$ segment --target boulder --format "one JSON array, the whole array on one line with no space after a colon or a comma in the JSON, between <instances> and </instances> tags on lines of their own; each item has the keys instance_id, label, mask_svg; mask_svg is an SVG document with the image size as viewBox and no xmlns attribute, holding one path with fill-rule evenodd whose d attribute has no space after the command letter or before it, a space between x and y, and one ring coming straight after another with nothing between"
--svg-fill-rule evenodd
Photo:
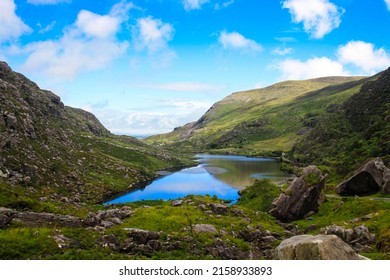
<instances>
[{"instance_id":1,"label":"boulder","mask_svg":"<svg viewBox=\"0 0 390 280\"><path fill-rule=\"evenodd\" d=\"M55 241L60 249L66 249L72 247L78 246L79 244L80 243L76 241L61 234L62 235L59 235L53 236L54 241Z\"/></svg>"},{"instance_id":2,"label":"boulder","mask_svg":"<svg viewBox=\"0 0 390 280\"><path fill-rule=\"evenodd\" d=\"M330 226L326 227L324 233L327 235L336 235L355 249L355 251L361 251L362 250L358 248L364 248L364 245L369 245L375 243L375 235L370 233L367 227L363 225L358 226L351 229L346 229L343 227L335 225ZM355 247L358 249L356 250Z\"/></svg>"},{"instance_id":3,"label":"boulder","mask_svg":"<svg viewBox=\"0 0 390 280\"><path fill-rule=\"evenodd\" d=\"M381 159L375 159L370 161L362 166L355 172L353 176L348 179L337 186L336 189L337 193L341 195L367 195L371 194L376 193L382 189L384 192L384 187L388 188L387 184L388 184L390 177L388 169L384 164Z\"/></svg>"},{"instance_id":4,"label":"boulder","mask_svg":"<svg viewBox=\"0 0 390 280\"><path fill-rule=\"evenodd\" d=\"M209 233L216 234L217 232L217 230L213 225L209 224L195 224L193 227L193 231L196 233Z\"/></svg>"},{"instance_id":5,"label":"boulder","mask_svg":"<svg viewBox=\"0 0 390 280\"><path fill-rule=\"evenodd\" d=\"M111 234L112 235L105 235L99 239L98 238L97 243L101 245L102 247L107 248L113 251L119 251L119 249L120 243L118 239L115 235Z\"/></svg>"},{"instance_id":6,"label":"boulder","mask_svg":"<svg viewBox=\"0 0 390 280\"><path fill-rule=\"evenodd\" d=\"M13 210L8 208L0 207L0 229L6 228L9 223L10 223L17 212Z\"/></svg>"},{"instance_id":7,"label":"boulder","mask_svg":"<svg viewBox=\"0 0 390 280\"><path fill-rule=\"evenodd\" d=\"M325 181L325 177L316 166L308 166L303 171L302 175L294 180L284 193L274 200L271 207L270 214L284 222L289 222L303 218L312 211L317 211L319 206L323 203L324 198L321 194Z\"/></svg>"},{"instance_id":8,"label":"boulder","mask_svg":"<svg viewBox=\"0 0 390 280\"><path fill-rule=\"evenodd\" d=\"M159 233L151 231L144 230L135 228L126 228L124 229L127 233L127 236L131 238L132 240L138 244L146 244L151 240L158 240L160 237Z\"/></svg>"},{"instance_id":9,"label":"boulder","mask_svg":"<svg viewBox=\"0 0 390 280\"><path fill-rule=\"evenodd\" d=\"M281 243L276 249L276 257L280 260L360 260L365 258L355 253L353 249L336 235L319 235L315 236L309 235L300 235L292 237L281 242Z\"/></svg>"},{"instance_id":10,"label":"boulder","mask_svg":"<svg viewBox=\"0 0 390 280\"><path fill-rule=\"evenodd\" d=\"M228 208L228 206L222 204L214 203L210 203L209 205L211 209L211 211L212 211L217 214L225 214L227 212Z\"/></svg>"}]
</instances>

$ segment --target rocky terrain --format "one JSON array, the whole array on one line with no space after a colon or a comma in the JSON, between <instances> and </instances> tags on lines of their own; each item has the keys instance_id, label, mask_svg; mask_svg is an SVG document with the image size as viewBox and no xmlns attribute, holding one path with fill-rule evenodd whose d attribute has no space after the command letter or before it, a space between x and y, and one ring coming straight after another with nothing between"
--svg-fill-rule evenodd
<instances>
[{"instance_id":1,"label":"rocky terrain","mask_svg":"<svg viewBox=\"0 0 390 280\"><path fill-rule=\"evenodd\" d=\"M40 88L21 74L13 72L7 64L0 62L0 259L322 259L389 259L390 246L389 159L389 100L390 70L366 79L360 77L342 78L332 77L299 82L285 82L265 90L245 92L231 96L209 110L201 120L174 131L187 139L171 140L167 148L177 146L176 155L163 149L158 135L157 148L130 137L112 135L93 115L82 110L65 106L57 95ZM234 205L210 196L190 196L174 201L142 201L119 205L101 205L102 201L116 194L139 187L155 177L156 172L190 164L191 161L177 154L181 148L194 144L194 148L225 148L241 145L243 153L267 143L297 135L288 146L293 148L282 156L284 167L295 172L297 178L278 187L267 180L261 180L241 191L239 201ZM235 112L263 113L268 111L270 117L251 118L233 124L228 133L204 139L201 130L215 120L224 120L228 126L232 107ZM288 125L295 123L289 130L275 123L286 111L290 107ZM248 98L252 98L256 108L247 108ZM214 139L221 139L222 147L214 147ZM266 96L272 90L275 95ZM258 109L260 103L267 106Z\"/></svg>"}]
</instances>

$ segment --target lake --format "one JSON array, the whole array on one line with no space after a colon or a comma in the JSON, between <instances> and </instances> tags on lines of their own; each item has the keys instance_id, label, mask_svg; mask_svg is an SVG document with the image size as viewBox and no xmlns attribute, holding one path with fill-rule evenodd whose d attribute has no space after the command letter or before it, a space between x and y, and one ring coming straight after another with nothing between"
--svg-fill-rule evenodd
<instances>
[{"instance_id":1,"label":"lake","mask_svg":"<svg viewBox=\"0 0 390 280\"><path fill-rule=\"evenodd\" d=\"M275 182L281 182L287 178L288 174L280 170L280 164L279 160L267 158L253 158L241 156L200 154L196 156L196 161L200 164L194 167L186 168L181 170L159 178L155 180L144 188L133 191L105 203L106 204L111 204L131 202L143 200L162 200L177 199L189 195L205 195L216 196L221 199L236 201L239 198L238 191L254 183L255 179L267 178Z\"/></svg>"}]
</instances>

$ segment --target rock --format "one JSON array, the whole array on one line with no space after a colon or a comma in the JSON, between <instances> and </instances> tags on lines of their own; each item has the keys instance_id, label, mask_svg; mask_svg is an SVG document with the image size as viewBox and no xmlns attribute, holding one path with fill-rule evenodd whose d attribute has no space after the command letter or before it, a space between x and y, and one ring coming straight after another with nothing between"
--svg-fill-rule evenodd
<instances>
[{"instance_id":1,"label":"rock","mask_svg":"<svg viewBox=\"0 0 390 280\"><path fill-rule=\"evenodd\" d=\"M217 234L217 230L213 225L209 224L195 224L193 227L193 231L196 233L208 233Z\"/></svg>"},{"instance_id":2,"label":"rock","mask_svg":"<svg viewBox=\"0 0 390 280\"><path fill-rule=\"evenodd\" d=\"M115 224L113 222L104 220L105 221L101 221L100 224L101 226L105 228L109 228L115 226Z\"/></svg>"},{"instance_id":3,"label":"rock","mask_svg":"<svg viewBox=\"0 0 390 280\"><path fill-rule=\"evenodd\" d=\"M227 212L228 208L227 206L222 204L210 203L209 205L211 209L211 211L212 211L217 214L223 214Z\"/></svg>"},{"instance_id":4,"label":"rock","mask_svg":"<svg viewBox=\"0 0 390 280\"><path fill-rule=\"evenodd\" d=\"M335 225L332 225L325 228L325 234L332 234L336 235L349 244L354 245L358 243L362 244L363 245L371 244L375 243L375 235L370 233L368 229L368 228L363 225L358 226L353 228L354 229L346 229L343 227Z\"/></svg>"},{"instance_id":5,"label":"rock","mask_svg":"<svg viewBox=\"0 0 390 280\"><path fill-rule=\"evenodd\" d=\"M385 191L384 189L385 187L387 192L387 185L389 181L390 177L388 169L384 164L381 159L376 159L370 161L359 168L352 177L351 177L337 186L336 189L337 193L341 195L366 195L375 193L381 190ZM388 180L384 182L384 176Z\"/></svg>"},{"instance_id":6,"label":"rock","mask_svg":"<svg viewBox=\"0 0 390 280\"><path fill-rule=\"evenodd\" d=\"M48 227L52 226L65 227L70 227L75 228L84 226L81 219L77 217L67 215L63 215L48 213L24 212L19 212L15 215L14 220L23 224L29 227Z\"/></svg>"},{"instance_id":7,"label":"rock","mask_svg":"<svg viewBox=\"0 0 390 280\"><path fill-rule=\"evenodd\" d=\"M63 235L55 235L57 236L53 236L53 238L58 245L59 248L64 249L72 247L78 246L79 242L76 241Z\"/></svg>"},{"instance_id":8,"label":"rock","mask_svg":"<svg viewBox=\"0 0 390 280\"><path fill-rule=\"evenodd\" d=\"M9 223L10 223L17 212L13 210L8 208L0 207L0 229L2 229L6 228Z\"/></svg>"},{"instance_id":9,"label":"rock","mask_svg":"<svg viewBox=\"0 0 390 280\"><path fill-rule=\"evenodd\" d=\"M280 260L360 260L365 258L355 253L353 249L336 235L319 235L315 236L307 235L300 235L292 237L281 242L281 243L276 249L276 257Z\"/></svg>"},{"instance_id":10,"label":"rock","mask_svg":"<svg viewBox=\"0 0 390 280\"><path fill-rule=\"evenodd\" d=\"M171 206L177 207L183 205L183 200L175 200L171 202Z\"/></svg>"},{"instance_id":11,"label":"rock","mask_svg":"<svg viewBox=\"0 0 390 280\"><path fill-rule=\"evenodd\" d=\"M302 176L296 178L286 190L286 191L273 201L270 213L272 215L284 222L290 222L296 220L301 219L311 211L317 211L319 206L323 203L322 201L321 192L324 186L325 180L325 176L314 166L308 166L303 171Z\"/></svg>"},{"instance_id":12,"label":"rock","mask_svg":"<svg viewBox=\"0 0 390 280\"><path fill-rule=\"evenodd\" d=\"M120 242L119 242L118 238L114 235L104 235L104 236L99 239L98 239L97 243L101 245L101 246L109 249L113 251L119 251Z\"/></svg>"},{"instance_id":13,"label":"rock","mask_svg":"<svg viewBox=\"0 0 390 280\"><path fill-rule=\"evenodd\" d=\"M141 230L143 229L131 228L126 228L124 229L127 233L127 236L131 238L138 244L147 244L148 241L153 240L158 240L160 237L159 233L151 231Z\"/></svg>"}]
</instances>

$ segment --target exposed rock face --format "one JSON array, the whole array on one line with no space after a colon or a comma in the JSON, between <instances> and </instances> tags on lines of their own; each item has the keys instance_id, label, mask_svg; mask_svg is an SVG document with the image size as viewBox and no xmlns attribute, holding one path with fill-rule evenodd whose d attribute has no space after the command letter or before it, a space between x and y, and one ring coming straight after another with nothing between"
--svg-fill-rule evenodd
<instances>
[{"instance_id":1,"label":"exposed rock face","mask_svg":"<svg viewBox=\"0 0 390 280\"><path fill-rule=\"evenodd\" d=\"M359 260L364 258L355 253L353 249L338 237L334 235L319 235L315 236L307 235L301 235L299 236L295 236L283 241L276 249L276 257L281 260Z\"/></svg>"},{"instance_id":2,"label":"exposed rock face","mask_svg":"<svg viewBox=\"0 0 390 280\"><path fill-rule=\"evenodd\" d=\"M301 219L311 211L317 211L319 206L320 206L323 198L321 194L325 181L325 176L314 166L308 166L303 170L303 174L298 178L296 178L286 190L285 193L281 194L272 204L271 214L283 222L290 222L296 220Z\"/></svg>"},{"instance_id":3,"label":"exposed rock face","mask_svg":"<svg viewBox=\"0 0 390 280\"><path fill-rule=\"evenodd\" d=\"M341 195L366 195L375 193L381 190L381 188L384 193L388 193L389 189L390 174L390 170L386 167L381 159L376 159L370 161L359 168L352 177L343 182L336 187L337 193Z\"/></svg>"},{"instance_id":4,"label":"exposed rock face","mask_svg":"<svg viewBox=\"0 0 390 280\"><path fill-rule=\"evenodd\" d=\"M11 209L6 208L2 207L0 207L0 229L1 229L5 228L8 224L8 223L12 221L13 217L15 216L17 212Z\"/></svg>"},{"instance_id":5,"label":"exposed rock face","mask_svg":"<svg viewBox=\"0 0 390 280\"><path fill-rule=\"evenodd\" d=\"M13 220L22 223L26 226L31 227L46 227L50 226L71 227L83 227L82 219L72 216L66 215L62 215L47 213L25 212L20 212L15 215Z\"/></svg>"},{"instance_id":6,"label":"exposed rock face","mask_svg":"<svg viewBox=\"0 0 390 280\"><path fill-rule=\"evenodd\" d=\"M135 228L126 228L125 231L127 232L127 236L131 238L132 240L138 244L147 244L149 241L154 240L158 240L160 237L159 233L151 231L144 230Z\"/></svg>"},{"instance_id":7,"label":"exposed rock face","mask_svg":"<svg viewBox=\"0 0 390 280\"><path fill-rule=\"evenodd\" d=\"M84 225L92 227L101 226L105 228L108 228L113 226L117 224L121 224L123 219L130 217L132 214L131 208L127 206L117 209L112 209L104 211L98 211L97 213L91 212L89 213L84 221Z\"/></svg>"}]
</instances>

